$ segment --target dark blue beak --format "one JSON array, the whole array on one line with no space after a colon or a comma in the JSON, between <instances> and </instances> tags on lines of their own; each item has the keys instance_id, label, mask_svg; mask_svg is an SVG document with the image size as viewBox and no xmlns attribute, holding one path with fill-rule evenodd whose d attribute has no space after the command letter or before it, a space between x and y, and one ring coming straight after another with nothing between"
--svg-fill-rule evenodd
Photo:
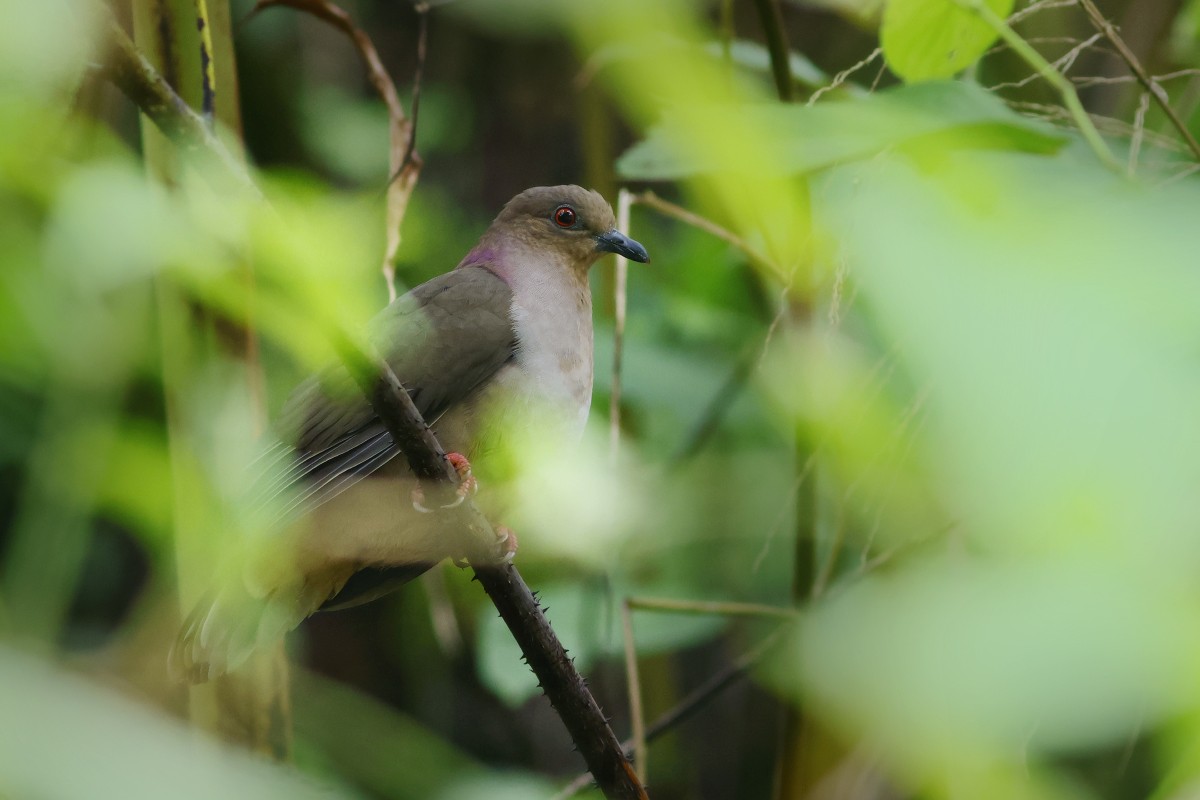
<instances>
[{"instance_id":1,"label":"dark blue beak","mask_svg":"<svg viewBox=\"0 0 1200 800\"><path fill-rule=\"evenodd\" d=\"M596 250L614 253L631 260L643 263L649 262L649 256L644 246L614 228L602 234L596 236Z\"/></svg>"}]
</instances>

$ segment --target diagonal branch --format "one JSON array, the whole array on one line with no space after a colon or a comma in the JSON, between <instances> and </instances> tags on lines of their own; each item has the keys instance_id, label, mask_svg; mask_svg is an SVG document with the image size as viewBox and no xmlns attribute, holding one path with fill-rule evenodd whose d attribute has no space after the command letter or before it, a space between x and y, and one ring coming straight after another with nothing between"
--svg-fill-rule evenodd
<instances>
[{"instance_id":1,"label":"diagonal branch","mask_svg":"<svg viewBox=\"0 0 1200 800\"><path fill-rule=\"evenodd\" d=\"M1187 126L1170 104L1169 99L1165 91L1155 78L1149 75L1136 56L1118 33L1115 26L1101 13L1092 0L1078 0L1093 24L1112 44L1141 84L1152 95L1188 146L1195 157L1200 159L1200 145Z\"/></svg>"},{"instance_id":2,"label":"diagonal branch","mask_svg":"<svg viewBox=\"0 0 1200 800\"><path fill-rule=\"evenodd\" d=\"M100 73L124 94L181 150L215 166L221 179L260 196L259 191L241 163L215 135L203 117L192 109L138 50L125 32L114 19L109 19L108 50Z\"/></svg>"},{"instance_id":3,"label":"diagonal branch","mask_svg":"<svg viewBox=\"0 0 1200 800\"><path fill-rule=\"evenodd\" d=\"M492 527L469 499L447 512L447 523L461 538L475 570L475 576L494 603L538 679L542 689L558 713L605 797L616 800L647 800L647 796L615 735L561 642L556 637L537 601L513 565L494 565L494 553L487 553L487 542L495 542ZM338 344L343 358L371 405L418 478L452 488L458 479L443 450L390 367L343 339Z\"/></svg>"}]
</instances>

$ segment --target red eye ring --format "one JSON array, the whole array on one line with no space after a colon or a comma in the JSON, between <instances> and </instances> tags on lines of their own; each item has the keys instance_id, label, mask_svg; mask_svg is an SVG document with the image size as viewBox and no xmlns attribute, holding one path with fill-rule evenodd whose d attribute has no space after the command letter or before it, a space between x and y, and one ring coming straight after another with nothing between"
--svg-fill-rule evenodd
<instances>
[{"instance_id":1,"label":"red eye ring","mask_svg":"<svg viewBox=\"0 0 1200 800\"><path fill-rule=\"evenodd\" d=\"M555 210L552 216L553 219L558 226L564 228L571 228L577 223L577 216L575 211L570 205L562 205Z\"/></svg>"}]
</instances>

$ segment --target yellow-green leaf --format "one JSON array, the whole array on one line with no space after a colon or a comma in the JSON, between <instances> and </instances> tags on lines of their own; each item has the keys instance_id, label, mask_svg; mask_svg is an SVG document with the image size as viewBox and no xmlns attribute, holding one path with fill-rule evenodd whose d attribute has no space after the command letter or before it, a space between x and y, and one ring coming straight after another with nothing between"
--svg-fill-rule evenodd
<instances>
[{"instance_id":1,"label":"yellow-green leaf","mask_svg":"<svg viewBox=\"0 0 1200 800\"><path fill-rule=\"evenodd\" d=\"M908 82L950 77L977 61L997 37L995 31L975 13L955 0L889 0L884 12L880 37L884 56L891 70ZM979 0L1003 19L1011 12L1014 0Z\"/></svg>"}]
</instances>

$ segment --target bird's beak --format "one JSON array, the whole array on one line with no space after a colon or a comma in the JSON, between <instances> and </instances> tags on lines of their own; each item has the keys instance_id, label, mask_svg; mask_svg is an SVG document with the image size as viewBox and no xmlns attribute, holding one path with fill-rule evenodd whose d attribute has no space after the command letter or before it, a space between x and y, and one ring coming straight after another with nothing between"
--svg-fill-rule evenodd
<instances>
[{"instance_id":1,"label":"bird's beak","mask_svg":"<svg viewBox=\"0 0 1200 800\"><path fill-rule=\"evenodd\" d=\"M614 253L631 260L643 263L649 262L649 256L644 246L614 228L596 236L596 250Z\"/></svg>"}]
</instances>

